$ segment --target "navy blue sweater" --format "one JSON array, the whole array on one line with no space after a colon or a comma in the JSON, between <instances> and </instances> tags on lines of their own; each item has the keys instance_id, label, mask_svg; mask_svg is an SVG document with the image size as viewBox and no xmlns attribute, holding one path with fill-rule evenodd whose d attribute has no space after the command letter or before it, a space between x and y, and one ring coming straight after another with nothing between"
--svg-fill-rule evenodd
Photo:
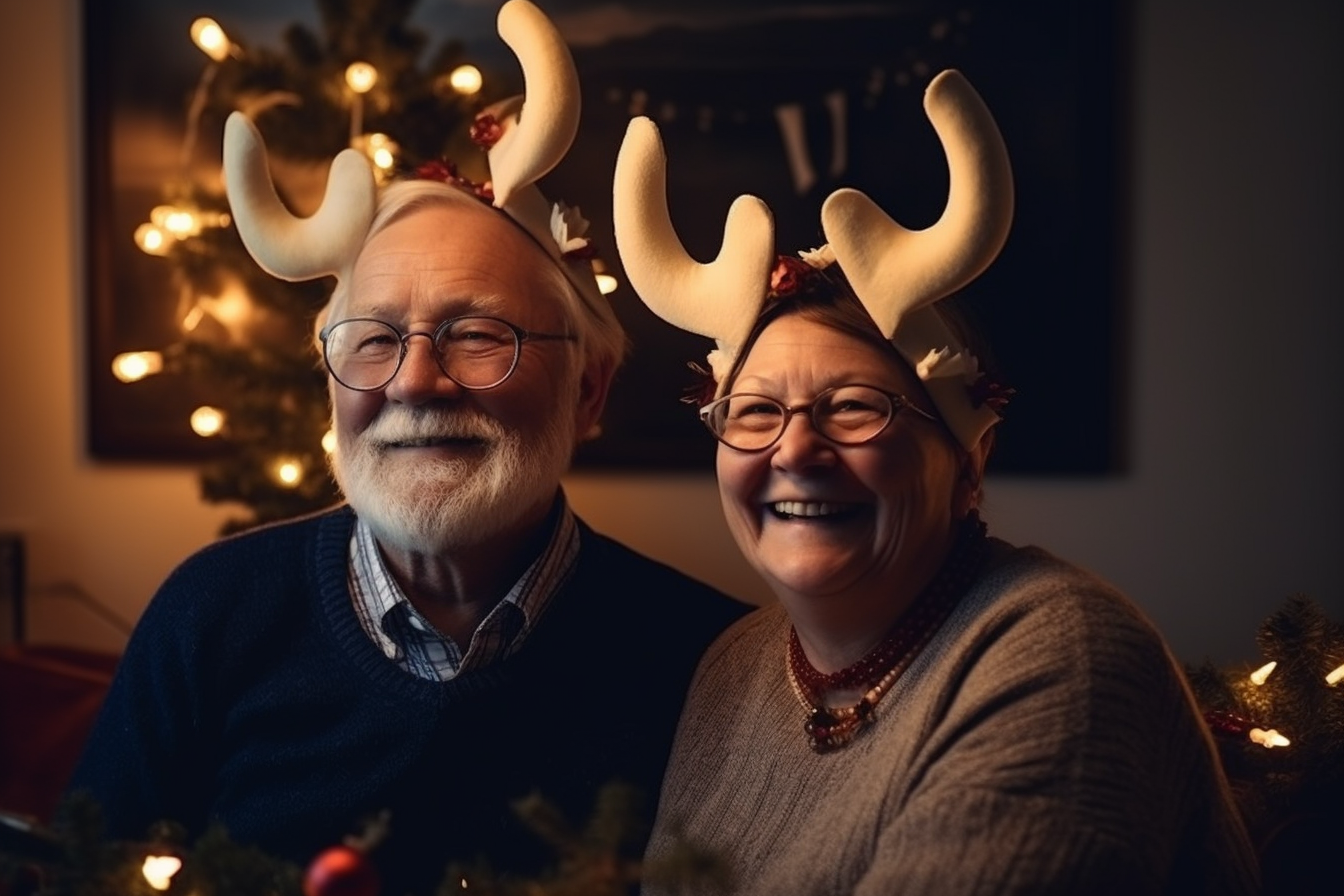
<instances>
[{"instance_id":1,"label":"navy blue sweater","mask_svg":"<svg viewBox=\"0 0 1344 896\"><path fill-rule=\"evenodd\" d=\"M174 571L148 606L130 641L70 789L88 791L105 810L109 837L140 839L152 822L171 818L196 834L217 821L236 839L302 865L383 809L391 812L391 834L374 853L388 894L433 892L450 860L486 860L494 867L534 874L550 853L520 822L510 802L538 792L579 823L588 818L596 790L615 780L638 786L652 810L682 701L697 659L714 636L747 607L580 524L579 565L517 654L502 663L440 683L414 678L389 661L364 633L351 604L346 578L353 513L342 508L225 539L199 552Z\"/></svg>"}]
</instances>

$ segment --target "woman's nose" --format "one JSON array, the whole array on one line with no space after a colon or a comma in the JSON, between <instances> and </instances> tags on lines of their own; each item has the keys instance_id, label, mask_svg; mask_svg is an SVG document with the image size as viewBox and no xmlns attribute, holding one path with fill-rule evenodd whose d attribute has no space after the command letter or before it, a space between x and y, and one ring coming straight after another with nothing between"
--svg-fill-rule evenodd
<instances>
[{"instance_id":1,"label":"woman's nose","mask_svg":"<svg viewBox=\"0 0 1344 896\"><path fill-rule=\"evenodd\" d=\"M771 464L781 469L799 470L811 467L833 465L837 457L834 444L817 432L808 413L804 411L791 414L778 440L772 448Z\"/></svg>"}]
</instances>

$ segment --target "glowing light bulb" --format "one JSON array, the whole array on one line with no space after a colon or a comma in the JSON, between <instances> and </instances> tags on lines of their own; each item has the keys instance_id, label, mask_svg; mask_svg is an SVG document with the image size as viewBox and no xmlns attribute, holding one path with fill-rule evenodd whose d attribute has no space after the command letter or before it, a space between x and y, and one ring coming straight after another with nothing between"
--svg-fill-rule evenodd
<instances>
[{"instance_id":1,"label":"glowing light bulb","mask_svg":"<svg viewBox=\"0 0 1344 896\"><path fill-rule=\"evenodd\" d=\"M454 69L449 75L449 82L454 91L465 96L470 96L479 92L483 84L483 77L479 69L472 65L464 64Z\"/></svg>"},{"instance_id":2,"label":"glowing light bulb","mask_svg":"<svg viewBox=\"0 0 1344 896\"><path fill-rule=\"evenodd\" d=\"M160 205L152 209L150 215L151 223L163 230L173 237L179 239L197 235L201 228L201 221L193 209L171 205Z\"/></svg>"},{"instance_id":3,"label":"glowing light bulb","mask_svg":"<svg viewBox=\"0 0 1344 896\"><path fill-rule=\"evenodd\" d=\"M345 78L348 85L356 94L366 94L377 82L378 74L374 66L366 62L358 61L348 65L345 74Z\"/></svg>"},{"instance_id":4,"label":"glowing light bulb","mask_svg":"<svg viewBox=\"0 0 1344 896\"><path fill-rule=\"evenodd\" d=\"M1344 679L1344 665L1340 665L1330 672L1327 675L1325 679L1328 685L1335 686L1340 680Z\"/></svg>"},{"instance_id":5,"label":"glowing light bulb","mask_svg":"<svg viewBox=\"0 0 1344 896\"><path fill-rule=\"evenodd\" d=\"M384 172L388 172L395 167L398 144L385 133L372 133L363 136L358 143L378 169Z\"/></svg>"},{"instance_id":6,"label":"glowing light bulb","mask_svg":"<svg viewBox=\"0 0 1344 896\"><path fill-rule=\"evenodd\" d=\"M208 17L201 17L194 20L190 27L190 32L193 42L215 62L221 62L228 57L232 48L231 42L222 28L216 21Z\"/></svg>"},{"instance_id":7,"label":"glowing light bulb","mask_svg":"<svg viewBox=\"0 0 1344 896\"><path fill-rule=\"evenodd\" d=\"M198 435L204 437L211 437L220 433L224 425L225 415L220 409L210 406L200 406L191 414L190 423L192 430Z\"/></svg>"},{"instance_id":8,"label":"glowing light bulb","mask_svg":"<svg viewBox=\"0 0 1344 896\"><path fill-rule=\"evenodd\" d=\"M206 316L206 310L199 304L192 307L184 316L181 327L184 332L192 332L199 326Z\"/></svg>"},{"instance_id":9,"label":"glowing light bulb","mask_svg":"<svg viewBox=\"0 0 1344 896\"><path fill-rule=\"evenodd\" d=\"M297 460L290 458L285 458L277 462L274 468L274 474L277 481L282 485L289 487L295 487L301 480L304 472L303 465Z\"/></svg>"},{"instance_id":10,"label":"glowing light bulb","mask_svg":"<svg viewBox=\"0 0 1344 896\"><path fill-rule=\"evenodd\" d=\"M134 241L141 250L148 254L158 256L166 255L170 248L171 244L175 241L171 235L155 224L146 222L140 225L134 233Z\"/></svg>"},{"instance_id":11,"label":"glowing light bulb","mask_svg":"<svg viewBox=\"0 0 1344 896\"><path fill-rule=\"evenodd\" d=\"M321 446L326 453L330 454L336 450L336 433L332 430L328 430L323 435L321 441Z\"/></svg>"},{"instance_id":12,"label":"glowing light bulb","mask_svg":"<svg viewBox=\"0 0 1344 896\"><path fill-rule=\"evenodd\" d=\"M152 888L162 891L168 889L175 874L180 870L182 863L178 857L149 855L145 858L142 868L142 874Z\"/></svg>"},{"instance_id":13,"label":"glowing light bulb","mask_svg":"<svg viewBox=\"0 0 1344 896\"><path fill-rule=\"evenodd\" d=\"M602 295L609 295L617 289L619 284L616 278L610 274L600 273L595 275L599 290Z\"/></svg>"},{"instance_id":14,"label":"glowing light bulb","mask_svg":"<svg viewBox=\"0 0 1344 896\"><path fill-rule=\"evenodd\" d=\"M1268 748L1287 746L1292 742L1274 729L1265 730L1257 727L1250 730L1249 739L1253 742Z\"/></svg>"},{"instance_id":15,"label":"glowing light bulb","mask_svg":"<svg viewBox=\"0 0 1344 896\"><path fill-rule=\"evenodd\" d=\"M1258 669L1251 673L1249 677L1252 683L1258 686L1262 686L1266 681L1277 665L1277 661L1271 661Z\"/></svg>"},{"instance_id":16,"label":"glowing light bulb","mask_svg":"<svg viewBox=\"0 0 1344 896\"><path fill-rule=\"evenodd\" d=\"M163 359L161 353L152 351L119 353L112 361L112 374L123 383L132 383L154 374L161 372L163 368Z\"/></svg>"}]
</instances>

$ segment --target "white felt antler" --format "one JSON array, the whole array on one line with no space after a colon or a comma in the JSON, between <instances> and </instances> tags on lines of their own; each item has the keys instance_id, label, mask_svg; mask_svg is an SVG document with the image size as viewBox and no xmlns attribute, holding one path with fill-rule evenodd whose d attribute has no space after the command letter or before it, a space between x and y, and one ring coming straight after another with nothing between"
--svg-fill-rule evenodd
<instances>
[{"instance_id":1,"label":"white felt antler","mask_svg":"<svg viewBox=\"0 0 1344 896\"><path fill-rule=\"evenodd\" d=\"M345 150L338 154L330 167L325 194L318 211L306 219L293 215L280 200L269 172L264 142L254 123L241 112L234 111L226 121L223 152L226 191L238 231L247 250L262 268L278 278L294 281L305 280L336 273L356 254L373 216L376 199L376 184L367 158L356 150Z\"/></svg>"},{"instance_id":2,"label":"white felt antler","mask_svg":"<svg viewBox=\"0 0 1344 896\"><path fill-rule=\"evenodd\" d=\"M1014 195L1011 168L1001 135L983 100L959 72L950 69L939 74L925 91L925 111L942 144L949 168L949 197L943 213L937 222L923 231L912 231L895 222L867 196L853 189L836 190L823 204L822 227L842 269L882 333L891 339L905 315L949 295L979 275L997 256L1007 237L1013 213Z\"/></svg>"},{"instance_id":3,"label":"white felt antler","mask_svg":"<svg viewBox=\"0 0 1344 896\"><path fill-rule=\"evenodd\" d=\"M613 220L618 250L630 284L653 312L676 327L716 339L721 348L736 348L745 339L765 297L775 257L773 219L766 204L754 196L740 195L729 208L719 254L711 263L698 263L689 256L671 224L666 191L666 159L657 128L648 118L638 117L630 122L616 161Z\"/></svg>"}]
</instances>

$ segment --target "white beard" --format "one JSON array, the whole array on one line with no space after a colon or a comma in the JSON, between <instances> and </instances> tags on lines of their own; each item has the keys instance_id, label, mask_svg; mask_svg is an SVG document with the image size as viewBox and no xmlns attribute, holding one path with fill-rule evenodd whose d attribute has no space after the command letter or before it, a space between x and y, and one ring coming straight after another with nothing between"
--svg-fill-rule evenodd
<instances>
[{"instance_id":1,"label":"white beard","mask_svg":"<svg viewBox=\"0 0 1344 896\"><path fill-rule=\"evenodd\" d=\"M550 500L570 462L575 439L575 420L562 413L554 414L530 445L521 433L478 411L434 405L415 407L388 403L364 431L339 444L330 459L333 473L349 504L382 542L408 551L437 553L479 545L509 529L540 503ZM448 459L405 458L384 447L387 443L436 438L473 438L484 443L483 457Z\"/></svg>"}]
</instances>

